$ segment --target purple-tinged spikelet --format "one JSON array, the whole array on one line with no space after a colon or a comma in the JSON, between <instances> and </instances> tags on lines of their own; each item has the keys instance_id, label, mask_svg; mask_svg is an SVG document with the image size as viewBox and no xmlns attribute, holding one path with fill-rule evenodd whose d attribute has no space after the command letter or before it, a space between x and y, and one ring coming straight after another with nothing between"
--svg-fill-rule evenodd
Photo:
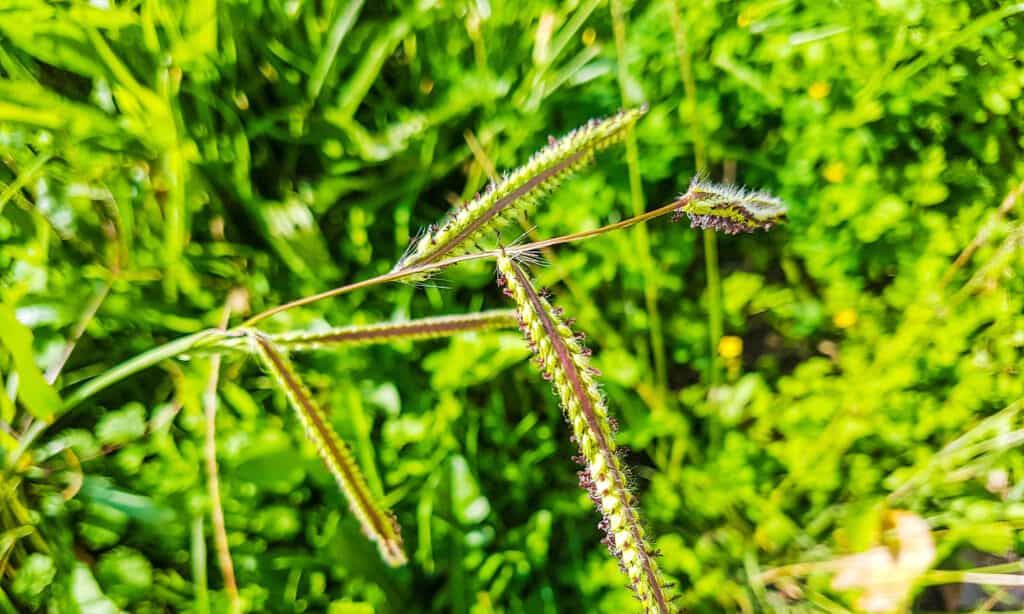
<instances>
[{"instance_id":1,"label":"purple-tinged spikelet","mask_svg":"<svg viewBox=\"0 0 1024 614\"><path fill-rule=\"evenodd\" d=\"M690 219L692 227L716 230L727 234L748 233L760 229L768 230L785 220L786 208L781 200L765 192L748 190L739 187L712 183L707 181L700 175L692 180L689 190L681 197L673 219L678 219L685 214Z\"/></svg>"},{"instance_id":2,"label":"purple-tinged spikelet","mask_svg":"<svg viewBox=\"0 0 1024 614\"><path fill-rule=\"evenodd\" d=\"M638 513L638 502L629 487L627 472L614 441L615 428L578 335L563 321L542 294L536 290L522 268L508 256L498 257L499 282L516 305L521 327L545 378L551 381L571 429L571 437L577 443L580 453L577 459L584 467L579 473L580 484L587 491L602 517L599 527L607 534L603 541L616 557L645 613L665 614L676 611L666 593L654 551L649 547Z\"/></svg>"}]
</instances>

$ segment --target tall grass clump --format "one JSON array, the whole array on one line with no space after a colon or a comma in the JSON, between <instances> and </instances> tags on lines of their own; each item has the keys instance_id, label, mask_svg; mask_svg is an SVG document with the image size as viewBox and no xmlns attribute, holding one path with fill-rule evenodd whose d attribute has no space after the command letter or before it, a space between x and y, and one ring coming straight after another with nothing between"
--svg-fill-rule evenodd
<instances>
[{"instance_id":1,"label":"tall grass clump","mask_svg":"<svg viewBox=\"0 0 1024 614\"><path fill-rule=\"evenodd\" d=\"M579 451L579 480L599 511L604 544L616 558L644 612L662 614L675 611L653 547L641 522L639 502L614 437L616 428L596 379L599 372L589 364L590 352L558 308L553 307L544 293L537 290L519 261L531 260L538 250L600 236L670 214L677 218L688 216L693 226L733 233L769 228L785 219L785 206L769 194L710 183L699 176L678 199L639 215L594 229L524 244L485 249L478 244L487 234L496 236L517 212L529 212L568 175L593 160L596 153L623 139L624 131L643 115L645 108L622 111L605 119L591 121L536 153L530 160L415 241L390 272L267 309L235 327L204 330L142 353L84 383L62 402L65 412L107 387L143 369L186 353L252 353L284 393L319 455L336 480L364 534L377 545L382 559L393 567L407 562L400 529L394 515L370 488L351 451L334 430L330 420L289 359L289 352L316 350L341 351L372 344L428 340L468 332L506 328L518 324L534 353L543 376L551 381ZM500 283L516 308L308 331L264 332L255 325L287 309L394 281L418 280L458 263L477 259L495 259ZM49 425L40 421L19 443L27 448Z\"/></svg>"}]
</instances>

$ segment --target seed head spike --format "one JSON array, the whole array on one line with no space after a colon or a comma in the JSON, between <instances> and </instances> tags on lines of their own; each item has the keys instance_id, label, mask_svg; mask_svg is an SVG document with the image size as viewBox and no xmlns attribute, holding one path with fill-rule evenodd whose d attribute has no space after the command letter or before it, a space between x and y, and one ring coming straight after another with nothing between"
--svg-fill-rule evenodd
<instances>
[{"instance_id":1,"label":"seed head spike","mask_svg":"<svg viewBox=\"0 0 1024 614\"><path fill-rule=\"evenodd\" d=\"M535 349L545 379L550 379L580 452L578 461L585 466L578 473L580 485L588 493L601 515L599 526L606 534L604 542L630 580L630 586L646 613L665 614L676 611L663 588L664 582L639 519L637 500L630 489L627 469L621 458L614 440L614 426L596 380L596 371L590 365L579 336L562 320L548 301L535 287L520 265L502 253L497 260L499 275L505 277L505 285L516 305L528 340Z\"/></svg>"},{"instance_id":2,"label":"seed head spike","mask_svg":"<svg viewBox=\"0 0 1024 614\"><path fill-rule=\"evenodd\" d=\"M646 107L622 111L607 118L591 121L549 144L531 157L526 164L494 183L464 206L455 208L441 225L430 227L425 235L413 242L393 270L397 271L478 250L477 242L517 218L517 212L532 210L544 195L548 194L566 178L592 161L597 153L619 142L624 138L627 128L635 123L646 111Z\"/></svg>"},{"instance_id":3,"label":"seed head spike","mask_svg":"<svg viewBox=\"0 0 1024 614\"><path fill-rule=\"evenodd\" d=\"M679 200L680 205L672 219L678 219L684 215L688 216L692 227L716 230L727 234L748 233L760 229L767 230L786 219L786 208L781 199L762 191L753 191L738 187L713 183L705 180L703 176L699 175L693 179L687 192Z\"/></svg>"}]
</instances>

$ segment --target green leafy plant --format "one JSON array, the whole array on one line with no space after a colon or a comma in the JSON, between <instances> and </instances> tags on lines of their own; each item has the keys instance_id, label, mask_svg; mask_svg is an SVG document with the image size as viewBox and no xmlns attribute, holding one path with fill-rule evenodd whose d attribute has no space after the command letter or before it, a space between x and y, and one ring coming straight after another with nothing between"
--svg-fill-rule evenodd
<instances>
[{"instance_id":1,"label":"green leafy plant","mask_svg":"<svg viewBox=\"0 0 1024 614\"><path fill-rule=\"evenodd\" d=\"M619 1L425 2L14 1L0 6L0 306L0 433L0 611L379 612L625 612L636 607L628 581L601 543L594 506L574 482L573 450L557 401L536 379L520 334L502 327L417 342L282 349L354 459L379 507L401 519L408 565L391 570L368 538L279 383L251 351L249 328L269 338L410 323L427 314L471 314L504 306L487 258L316 301L330 288L387 274L427 227L498 183L548 139L616 107L651 103L643 120L620 132L625 155L564 179L524 216L520 206L469 249L501 248L586 331L608 409L623 425L614 436L659 567L685 611L978 611L1018 608L1024 467L1020 462L1024 291L1021 242L1024 5L986 0L903 0L872 3ZM650 232L644 224L566 249L545 238L586 233L671 201L692 175L770 189L792 206L782 232L730 238L715 230ZM238 323L297 297L310 299L245 327ZM540 244L535 252L514 253L520 242Z\"/></svg>"},{"instance_id":2,"label":"green leafy plant","mask_svg":"<svg viewBox=\"0 0 1024 614\"><path fill-rule=\"evenodd\" d=\"M648 543L640 519L639 503L630 488L628 473L613 441L613 423L594 377L599 373L587 363L587 352L574 333L533 285L516 259L527 259L539 248L603 235L666 214L689 215L694 225L738 233L770 228L784 217L782 202L770 196L695 180L680 199L641 215L594 230L542 241L488 250L479 247L479 240L496 232L513 217L506 212L535 207L540 197L555 187L560 180L593 158L594 152L615 142L645 111L641 109L621 112L605 120L594 120L534 155L529 162L470 204L457 209L439 231L432 228L388 274L274 308L250 318L239 328L203 331L142 354L82 385L65 403L65 411L104 388L155 362L197 350L211 352L246 349L257 357L294 407L309 437L345 495L366 536L377 544L383 560L394 567L407 561L398 523L370 488L351 451L339 437L285 352L422 339L507 326L514 320L506 310L307 332L296 331L267 335L253 325L290 307L389 281L417 279L460 262L484 258L496 258L499 278L516 304L516 317L547 379L552 380L580 452L580 482L602 514L600 525L607 534L604 542L619 561L644 611L665 614L674 610L652 546ZM36 436L49 421L41 420Z\"/></svg>"}]
</instances>

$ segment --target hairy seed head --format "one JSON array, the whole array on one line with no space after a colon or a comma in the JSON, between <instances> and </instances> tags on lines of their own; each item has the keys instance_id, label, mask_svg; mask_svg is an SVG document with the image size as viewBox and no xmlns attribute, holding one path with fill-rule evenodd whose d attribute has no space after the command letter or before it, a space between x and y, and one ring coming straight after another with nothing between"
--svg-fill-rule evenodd
<instances>
[{"instance_id":1,"label":"hairy seed head","mask_svg":"<svg viewBox=\"0 0 1024 614\"><path fill-rule=\"evenodd\" d=\"M592 161L596 152L607 148L623 139L627 128L635 123L647 110L643 108L622 111L608 118L592 120L540 150L524 165L495 183L491 183L485 191L466 204L454 209L440 225L431 229L411 244L407 252L394 267L396 271L467 253L473 250L477 242L514 219L517 211L531 211L540 200L571 174Z\"/></svg>"},{"instance_id":2,"label":"hairy seed head","mask_svg":"<svg viewBox=\"0 0 1024 614\"><path fill-rule=\"evenodd\" d=\"M679 200L680 207L675 211L675 220L685 214L689 217L692 227L716 230L727 234L748 233L758 229L769 229L785 220L786 208L781 200L765 192L747 190L739 187L712 183L697 175L692 181L688 191Z\"/></svg>"},{"instance_id":3,"label":"hairy seed head","mask_svg":"<svg viewBox=\"0 0 1024 614\"><path fill-rule=\"evenodd\" d=\"M511 327L516 324L515 312L511 310L494 310L467 314L424 318L403 322L392 322L360 326L351 326L312 332L291 332L270 336L270 340L286 351L300 351L388 343L404 340L421 340L445 337L464 332L488 330Z\"/></svg>"},{"instance_id":4,"label":"hairy seed head","mask_svg":"<svg viewBox=\"0 0 1024 614\"><path fill-rule=\"evenodd\" d=\"M653 551L648 544L638 514L638 502L629 487L627 472L613 438L614 425L595 379L596 371L591 366L579 338L532 283L521 267L509 257L502 255L498 259L499 282L515 303L523 332L535 353L542 372L552 383L580 451L578 461L585 467L579 473L581 486L586 489L602 516L599 526L607 533L604 542L618 560L645 612L663 614L675 611L665 592L665 587Z\"/></svg>"},{"instance_id":5,"label":"hairy seed head","mask_svg":"<svg viewBox=\"0 0 1024 614\"><path fill-rule=\"evenodd\" d=\"M366 536L376 542L383 560L390 565L397 566L405 563L406 559L399 527L395 518L372 494L350 450L335 432L326 415L299 377L287 356L266 336L256 331L249 331L249 338L262 363L282 389L301 420L308 436L315 446L330 472L334 475L353 512L358 519Z\"/></svg>"}]
</instances>

